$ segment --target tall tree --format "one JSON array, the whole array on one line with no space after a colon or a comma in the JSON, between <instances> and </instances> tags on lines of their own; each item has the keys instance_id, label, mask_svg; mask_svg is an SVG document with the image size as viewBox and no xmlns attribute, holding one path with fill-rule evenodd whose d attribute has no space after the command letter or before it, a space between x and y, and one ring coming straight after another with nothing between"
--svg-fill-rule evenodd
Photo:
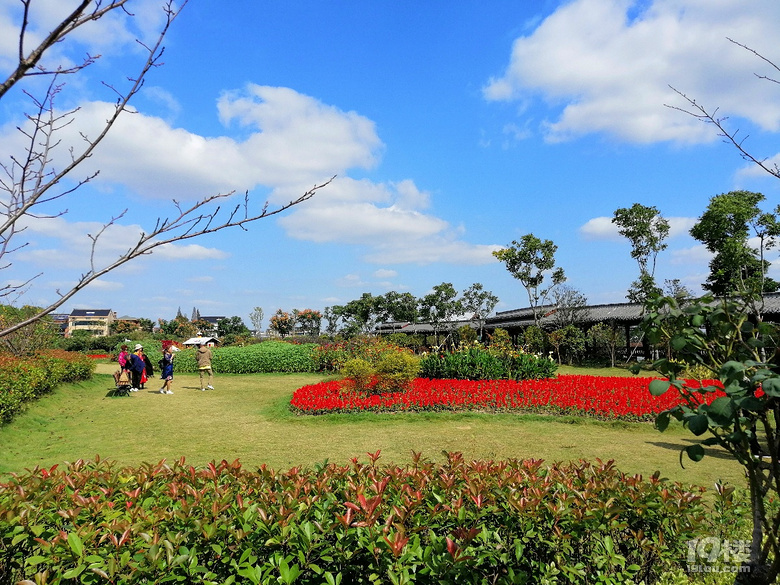
<instances>
[{"instance_id":1,"label":"tall tree","mask_svg":"<svg viewBox=\"0 0 780 585\"><path fill-rule=\"evenodd\" d=\"M481 283L474 283L462 293L462 303L463 311L471 316L479 325L479 337L482 338L484 325L486 319L492 312L499 301L498 297L494 295L491 291L487 291Z\"/></svg>"},{"instance_id":2,"label":"tall tree","mask_svg":"<svg viewBox=\"0 0 780 585\"><path fill-rule=\"evenodd\" d=\"M264 317L264 313L262 307L255 307L252 311L249 316L251 322L256 332L256 336L259 337L262 331L262 324Z\"/></svg>"},{"instance_id":3,"label":"tall tree","mask_svg":"<svg viewBox=\"0 0 780 585\"><path fill-rule=\"evenodd\" d=\"M363 293L360 298L349 301L344 307L334 307L334 310L338 312L344 323L344 330L347 335L364 334L370 333L374 328L378 319L379 298L369 293Z\"/></svg>"},{"instance_id":4,"label":"tall tree","mask_svg":"<svg viewBox=\"0 0 780 585\"><path fill-rule=\"evenodd\" d=\"M758 204L765 200L764 194L746 191L734 191L712 197L705 212L690 231L691 236L703 243L714 256L710 262L710 273L703 287L718 296L740 295L755 296L778 289L779 283L766 276L769 263L764 257L765 252L776 245L780 229L778 218L780 206L772 213L763 213ZM758 242L758 248L752 247L748 241L752 235Z\"/></svg>"},{"instance_id":5,"label":"tall tree","mask_svg":"<svg viewBox=\"0 0 780 585\"><path fill-rule=\"evenodd\" d=\"M280 337L284 337L293 331L294 322L290 314L279 308L276 313L270 318L270 329L276 332Z\"/></svg>"},{"instance_id":6,"label":"tall tree","mask_svg":"<svg viewBox=\"0 0 780 585\"><path fill-rule=\"evenodd\" d=\"M664 241L668 236L670 227L668 220L662 217L656 207L635 203L629 208L620 208L615 211L612 223L618 226L618 230L621 235L629 240L632 246L631 257L637 261L640 272L638 279L631 284L627 296L630 301L640 303L653 296L660 294L661 290L656 284L654 276L658 253L666 249L667 245Z\"/></svg>"},{"instance_id":7,"label":"tall tree","mask_svg":"<svg viewBox=\"0 0 780 585\"><path fill-rule=\"evenodd\" d=\"M322 315L319 311L307 308L302 310L293 309L293 318L295 323L295 327L304 335L316 336L320 334Z\"/></svg>"},{"instance_id":8,"label":"tall tree","mask_svg":"<svg viewBox=\"0 0 780 585\"><path fill-rule=\"evenodd\" d=\"M339 306L329 306L325 308L323 314L328 323L325 329L325 331L327 334L332 336L336 334L338 330L338 324L341 317L340 313L335 308Z\"/></svg>"},{"instance_id":9,"label":"tall tree","mask_svg":"<svg viewBox=\"0 0 780 585\"><path fill-rule=\"evenodd\" d=\"M394 291L389 291L378 298L376 307L378 320L382 322L395 321L393 322L415 323L418 318L418 300L410 292L400 293Z\"/></svg>"},{"instance_id":10,"label":"tall tree","mask_svg":"<svg viewBox=\"0 0 780 585\"><path fill-rule=\"evenodd\" d=\"M558 247L550 240L541 240L531 233L521 237L520 242L515 241L507 248L492 252L494 256L506 265L507 269L513 277L519 280L526 290L536 326L540 326L540 307L546 303L549 295L555 288L563 283L566 279L563 269L555 266L555 253Z\"/></svg>"},{"instance_id":11,"label":"tall tree","mask_svg":"<svg viewBox=\"0 0 780 585\"><path fill-rule=\"evenodd\" d=\"M449 321L463 312L463 305L457 297L458 293L451 283L444 282L434 286L432 292L420 299L420 314L423 320L427 321L433 326L437 346L439 343L439 332L441 323Z\"/></svg>"},{"instance_id":12,"label":"tall tree","mask_svg":"<svg viewBox=\"0 0 780 585\"><path fill-rule=\"evenodd\" d=\"M0 171L4 176L0 183L0 271L13 265L14 253L30 243L20 240L28 223L66 215L67 200L76 196L79 189L96 177L97 173L78 175L78 170L111 131L120 115L129 110L129 102L143 87L147 74L162 64L163 41L187 1L162 0L163 22L153 42L136 41L142 56L135 72L120 75L122 82L102 81L103 85L115 94L113 108L96 133L80 132L82 141L67 152L64 166L55 166L53 160L58 148L65 148L60 138L64 129L79 126L79 107L64 112L54 105L75 100L67 95L67 78L78 75L95 63L99 56L88 55L80 61L73 59L72 50L77 50L79 38L110 14L122 19L153 22L153 15L133 2L143 14L137 16L129 10L130 0L79 0L71 11L52 27L49 34L36 38L31 21L38 14L30 11L32 0L21 0L10 14L16 30L17 61L4 81L0 77L0 101L18 86L30 100L30 110L22 113L25 121L18 126L23 146L23 153L9 153L6 160L0 159ZM99 263L97 252L106 250L104 235L125 216L127 210L108 217L100 228L87 235L91 249L86 262L87 268L73 278L74 284L67 290L53 290L54 301L18 323L5 324L0 331L2 337L39 319L55 310L91 283L135 258L149 254L159 247L233 227L243 227L252 222L275 215L310 198L330 181L325 181L280 207L269 208L267 203L251 211L249 193L237 205L222 205L235 191L208 196L190 205L174 201L171 217L154 219L120 254ZM0 297L13 297L23 293L40 273L21 283L13 282L0 287ZM87 77L79 77L73 85L79 87L90 82ZM48 83L26 83L30 78L47 79Z\"/></svg>"},{"instance_id":13,"label":"tall tree","mask_svg":"<svg viewBox=\"0 0 780 585\"><path fill-rule=\"evenodd\" d=\"M564 284L553 290L553 302L555 306L555 311L552 318L556 326L561 329L574 324L585 316L587 309L588 300L586 296L574 287Z\"/></svg>"},{"instance_id":14,"label":"tall tree","mask_svg":"<svg viewBox=\"0 0 780 585\"><path fill-rule=\"evenodd\" d=\"M231 316L233 317L224 318L217 321L217 333L218 337L223 338L229 335L237 336L242 335L248 335L249 331L242 319L238 316Z\"/></svg>"}]
</instances>

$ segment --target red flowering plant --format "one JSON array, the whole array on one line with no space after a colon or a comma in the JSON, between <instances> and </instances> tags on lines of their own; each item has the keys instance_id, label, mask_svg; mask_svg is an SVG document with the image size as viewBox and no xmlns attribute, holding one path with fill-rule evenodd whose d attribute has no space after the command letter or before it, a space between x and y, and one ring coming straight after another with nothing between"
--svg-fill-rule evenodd
<instances>
[{"instance_id":1,"label":"red flowering plant","mask_svg":"<svg viewBox=\"0 0 780 585\"><path fill-rule=\"evenodd\" d=\"M340 380L323 382L302 387L295 391L291 403L292 408L301 414L323 414L337 412L467 411L508 412L583 415L605 420L651 421L660 413L681 404L681 399L670 393L658 398L647 392L651 378L600 377L594 376L559 376L555 378L534 380L461 380L416 378L406 390L373 394L355 391L353 386ZM700 401L710 403L722 394L722 390L702 395ZM718 381L702 381L707 386L717 385Z\"/></svg>"}]
</instances>

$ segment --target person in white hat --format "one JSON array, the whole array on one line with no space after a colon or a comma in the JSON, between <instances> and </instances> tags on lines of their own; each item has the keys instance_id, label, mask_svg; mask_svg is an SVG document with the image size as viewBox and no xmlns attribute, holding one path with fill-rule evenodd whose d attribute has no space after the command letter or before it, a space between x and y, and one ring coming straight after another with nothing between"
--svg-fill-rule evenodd
<instances>
[{"instance_id":1,"label":"person in white hat","mask_svg":"<svg viewBox=\"0 0 780 585\"><path fill-rule=\"evenodd\" d=\"M145 363L143 359L142 352L143 348L141 344L137 344L134 349L134 353L128 354L126 363L131 375L131 391L137 392L141 385L142 376L145 369Z\"/></svg>"}]
</instances>

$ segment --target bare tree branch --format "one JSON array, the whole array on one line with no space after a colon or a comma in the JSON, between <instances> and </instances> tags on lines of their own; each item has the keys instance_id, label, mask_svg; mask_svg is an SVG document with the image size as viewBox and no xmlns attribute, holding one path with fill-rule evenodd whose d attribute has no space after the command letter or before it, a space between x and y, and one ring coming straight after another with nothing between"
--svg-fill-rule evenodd
<instances>
[{"instance_id":1,"label":"bare tree branch","mask_svg":"<svg viewBox=\"0 0 780 585\"><path fill-rule=\"evenodd\" d=\"M757 165L775 178L780 178L780 166L768 163L768 157L760 158L748 151L745 144L750 135L741 136L739 129L731 130L726 127L727 117L718 117L718 108L711 111L702 106L694 99L674 87L670 86L672 90L684 99L691 108L687 108L664 104L668 108L680 111L706 123L714 125L718 133L726 143L735 147L742 158ZM746 45L727 37L730 42L752 53L780 73L780 68L777 64ZM776 80L767 76L755 75L760 79L776 83L780 83Z\"/></svg>"},{"instance_id":2,"label":"bare tree branch","mask_svg":"<svg viewBox=\"0 0 780 585\"><path fill-rule=\"evenodd\" d=\"M208 197L181 211L179 215L171 221L158 219L156 230L147 234L143 233L130 249L111 263L99 269L94 266L94 253L100 237L105 230L113 224L113 219L102 227L96 236L89 236L92 241L91 254L91 269L82 275L76 285L66 293L62 293L59 299L33 316L0 331L0 338L37 320L56 309L93 281L135 258L151 253L154 249L164 245L198 237L232 227L243 227L249 223L278 214L313 197L316 191L331 183L335 176L322 183L316 185L297 198L281 206L269 211L267 204L263 206L262 211L256 215L247 215L246 202L235 207L224 221L220 221L217 225L212 225L220 210L218 207L214 212L197 215L203 207L215 200L229 197L233 192ZM244 217L236 218L236 214L242 206L245 211ZM188 229L183 233L171 233L184 227ZM201 227L196 229L202 223Z\"/></svg>"},{"instance_id":3,"label":"bare tree branch","mask_svg":"<svg viewBox=\"0 0 780 585\"><path fill-rule=\"evenodd\" d=\"M103 0L94 0L95 6L92 12L86 12L93 0L82 0L77 8L66 17L42 40L38 46L29 53L25 53L25 42L27 29L29 22L29 11L32 0L21 0L23 7L23 20L20 29L17 67L0 86L0 99L18 82L25 77L33 75L67 74L75 73L92 64L99 56L93 57L88 55L80 65L67 68L58 67L54 70L49 70L39 67L40 60L48 50L61 41L76 29L84 24L98 20L104 15L118 8L122 8L130 0L114 0L103 6Z\"/></svg>"},{"instance_id":4,"label":"bare tree branch","mask_svg":"<svg viewBox=\"0 0 780 585\"><path fill-rule=\"evenodd\" d=\"M95 150L111 130L121 114L129 110L128 104L143 86L146 75L159 64L164 51L162 43L174 21L189 1L163 0L164 22L153 44L137 40L146 56L138 72L127 78L130 86L122 89L105 82L104 86L117 94L114 109L95 137L79 132L83 142L81 148L69 147L69 161L60 170L52 167L54 152L61 144L58 133L75 122L78 108L62 112L57 111L57 99L64 87L63 76L76 73L91 65L99 56L87 55L80 64L70 67L45 68L40 61L50 49L79 27L96 21L111 11L120 10L132 17L125 6L130 0L82 0L36 48L28 53L25 49L32 0L20 0L23 6L23 16L19 31L19 60L15 69L0 87L0 100L22 79L36 75L47 75L51 77L41 99L24 90L34 106L33 114L24 114L28 123L17 128L24 138L26 151L22 156L10 156L10 162L0 162L0 230L0 270L11 267L10 255L26 246L27 242L17 244L12 241L27 228L24 221L63 216L68 209L53 212L41 206L71 196L97 176L97 171L66 186L61 185ZM0 338L19 330L58 308L92 282L135 258L152 253L156 248L234 227L246 230L246 224L278 214L309 199L336 177L332 177L287 203L270 209L267 200L258 212L250 212L249 192L244 195L243 202L224 209L221 203L233 195L233 191L206 197L189 206L173 201L175 212L172 217L158 218L151 232L143 231L127 251L102 265L97 260L103 236L124 217L126 210L106 221L94 234L90 234L89 266L73 287L64 292L57 290L58 300L18 323L0 325ZM0 298L22 294L40 274L21 284L7 284L0 288Z\"/></svg>"}]
</instances>

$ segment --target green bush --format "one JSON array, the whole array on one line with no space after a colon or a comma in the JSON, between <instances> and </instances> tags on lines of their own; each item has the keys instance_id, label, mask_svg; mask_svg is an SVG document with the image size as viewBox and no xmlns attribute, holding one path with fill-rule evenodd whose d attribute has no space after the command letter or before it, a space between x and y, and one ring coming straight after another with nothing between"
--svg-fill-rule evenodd
<instances>
[{"instance_id":1,"label":"green bush","mask_svg":"<svg viewBox=\"0 0 780 585\"><path fill-rule=\"evenodd\" d=\"M181 461L127 468L103 461L26 471L0 486L0 582L149 583L295 583L299 585L393 583L600 583L655 582L662 571L679 568L686 558L686 541L700 535L706 514L700 495L655 476L645 479L620 473L611 462L542 465L540 460L467 461L457 452L438 465L416 455L407 467L378 465L378 451L369 463L327 464L278 472L263 466L255 472L225 461L196 469Z\"/></svg>"},{"instance_id":2,"label":"green bush","mask_svg":"<svg viewBox=\"0 0 780 585\"><path fill-rule=\"evenodd\" d=\"M262 373L295 373L316 371L313 356L314 344L297 344L279 341L264 341L264 342L241 347L236 346L212 348L212 366L215 373L241 374ZM174 359L174 373L194 373L198 371L194 348L188 348L177 353ZM145 351L156 368L157 364L162 357L161 347L144 347Z\"/></svg>"},{"instance_id":3,"label":"green bush","mask_svg":"<svg viewBox=\"0 0 780 585\"><path fill-rule=\"evenodd\" d=\"M403 350L385 352L378 360L376 366L376 385L381 392L386 392L405 391L411 384L418 375L420 371L420 364L419 359L410 352Z\"/></svg>"},{"instance_id":4,"label":"green bush","mask_svg":"<svg viewBox=\"0 0 780 585\"><path fill-rule=\"evenodd\" d=\"M17 358L6 355L0 356L0 423L8 422L23 409L25 404L51 391L59 384L87 379L91 377L95 367L94 362L83 354L56 350L41 353L31 358Z\"/></svg>"},{"instance_id":5,"label":"green bush","mask_svg":"<svg viewBox=\"0 0 780 585\"><path fill-rule=\"evenodd\" d=\"M341 372L351 383L353 389L359 392L366 391L369 387L375 374L375 370L373 366L365 360L361 358L351 358L342 367Z\"/></svg>"},{"instance_id":6,"label":"green bush","mask_svg":"<svg viewBox=\"0 0 780 585\"><path fill-rule=\"evenodd\" d=\"M360 358L366 361L374 367L384 353L402 351L402 348L387 339L371 336L357 336L344 341L322 344L314 350L314 359L316 371L327 372L340 372L346 362L353 358Z\"/></svg>"},{"instance_id":7,"label":"green bush","mask_svg":"<svg viewBox=\"0 0 780 585\"><path fill-rule=\"evenodd\" d=\"M554 376L557 367L554 361L547 358L512 350L485 348L478 344L462 345L453 351L442 353L434 353L423 356L420 363L422 377L430 378L479 380L488 379L511 379L515 380L548 378Z\"/></svg>"},{"instance_id":8,"label":"green bush","mask_svg":"<svg viewBox=\"0 0 780 585\"><path fill-rule=\"evenodd\" d=\"M523 333L523 345L527 352L541 355L547 353L548 343L547 334L541 328L534 325L526 328Z\"/></svg>"}]
</instances>

